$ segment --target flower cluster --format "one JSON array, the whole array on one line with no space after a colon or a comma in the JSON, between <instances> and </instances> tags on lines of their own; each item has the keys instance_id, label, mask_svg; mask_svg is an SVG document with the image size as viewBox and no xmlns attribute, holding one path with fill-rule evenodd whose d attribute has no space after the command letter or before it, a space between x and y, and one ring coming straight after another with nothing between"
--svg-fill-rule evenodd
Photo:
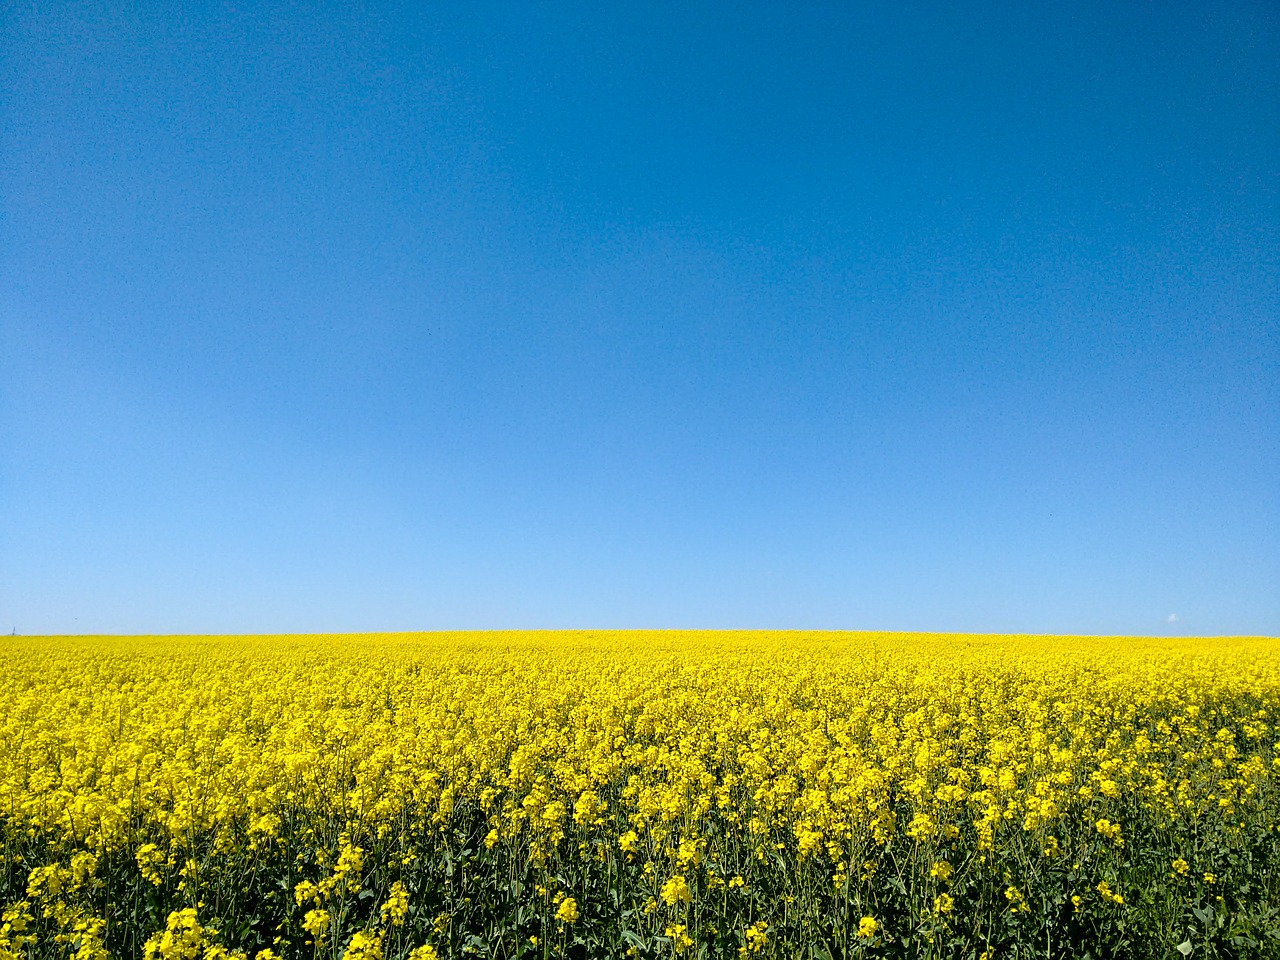
<instances>
[{"instance_id":1,"label":"flower cluster","mask_svg":"<svg viewBox=\"0 0 1280 960\"><path fill-rule=\"evenodd\" d=\"M1279 895L1273 870L1248 870L1273 862L1280 811L1280 643L1265 638L1171 639L669 632L644 634L558 633L228 638L2 638L0 653L0 957L292 960L320 955L341 960L424 960L473 952L595 955L792 956L826 943L844 955L932 943L941 957L1031 953L1069 927L1078 938L1122 930L1132 944L1193 923L1187 904L1210 904L1218 917ZM1241 937L1244 919L1217 924Z\"/></svg>"}]
</instances>

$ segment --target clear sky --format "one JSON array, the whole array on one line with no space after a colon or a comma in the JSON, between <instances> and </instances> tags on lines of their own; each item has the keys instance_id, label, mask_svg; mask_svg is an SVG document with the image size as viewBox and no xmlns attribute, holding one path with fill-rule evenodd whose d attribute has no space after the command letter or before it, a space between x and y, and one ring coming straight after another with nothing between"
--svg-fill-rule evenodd
<instances>
[{"instance_id":1,"label":"clear sky","mask_svg":"<svg viewBox=\"0 0 1280 960\"><path fill-rule=\"evenodd\" d=\"M9 3L0 17L0 627L5 632L224 632L606 627L767 627L1097 633L1280 633L1280 8L1273 2L426 4Z\"/></svg>"}]
</instances>

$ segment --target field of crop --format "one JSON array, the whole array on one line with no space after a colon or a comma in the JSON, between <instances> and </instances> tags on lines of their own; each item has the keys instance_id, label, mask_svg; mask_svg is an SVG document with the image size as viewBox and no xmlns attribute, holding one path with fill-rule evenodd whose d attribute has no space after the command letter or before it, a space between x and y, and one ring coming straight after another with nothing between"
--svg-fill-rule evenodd
<instances>
[{"instance_id":1,"label":"field of crop","mask_svg":"<svg viewBox=\"0 0 1280 960\"><path fill-rule=\"evenodd\" d=\"M875 634L580 632L241 638L3 638L0 642L0 958L306 958L907 957L916 958L1280 956L1280 641L1263 638L1187 639L1008 637Z\"/></svg>"}]
</instances>

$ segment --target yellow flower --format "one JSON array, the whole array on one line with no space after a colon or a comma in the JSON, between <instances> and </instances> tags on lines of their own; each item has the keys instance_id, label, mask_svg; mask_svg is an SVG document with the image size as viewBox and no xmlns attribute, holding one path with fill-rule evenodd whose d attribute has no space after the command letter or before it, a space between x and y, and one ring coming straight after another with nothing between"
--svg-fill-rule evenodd
<instances>
[{"instance_id":1,"label":"yellow flower","mask_svg":"<svg viewBox=\"0 0 1280 960\"><path fill-rule=\"evenodd\" d=\"M6 907L0 917L0 947L19 951L13 955L14 960L21 960L23 948L30 944L34 945L37 939L30 931L35 921L30 911L31 904L25 899Z\"/></svg>"},{"instance_id":2,"label":"yellow flower","mask_svg":"<svg viewBox=\"0 0 1280 960\"><path fill-rule=\"evenodd\" d=\"M880 928L879 924L872 916L864 916L859 920L858 936L865 939L870 939L876 936Z\"/></svg>"},{"instance_id":3,"label":"yellow flower","mask_svg":"<svg viewBox=\"0 0 1280 960\"><path fill-rule=\"evenodd\" d=\"M304 915L303 928L318 941L322 940L329 929L331 922L330 913L324 909L312 909Z\"/></svg>"},{"instance_id":4,"label":"yellow flower","mask_svg":"<svg viewBox=\"0 0 1280 960\"><path fill-rule=\"evenodd\" d=\"M1106 881L1102 881L1096 886L1097 891L1102 899L1117 904L1123 904L1123 897L1112 890Z\"/></svg>"},{"instance_id":5,"label":"yellow flower","mask_svg":"<svg viewBox=\"0 0 1280 960\"><path fill-rule=\"evenodd\" d=\"M204 930L197 920L197 912L193 907L169 913L164 931L149 938L145 944L143 953L145 960L198 960L202 957L204 942Z\"/></svg>"},{"instance_id":6,"label":"yellow flower","mask_svg":"<svg viewBox=\"0 0 1280 960\"><path fill-rule=\"evenodd\" d=\"M28 896L33 899L50 898L57 898L62 892L68 878L67 872L58 863L32 869L29 874L26 891Z\"/></svg>"},{"instance_id":7,"label":"yellow flower","mask_svg":"<svg viewBox=\"0 0 1280 960\"><path fill-rule=\"evenodd\" d=\"M383 960L382 937L376 934L362 931L353 934L343 955L343 960Z\"/></svg>"},{"instance_id":8,"label":"yellow flower","mask_svg":"<svg viewBox=\"0 0 1280 960\"><path fill-rule=\"evenodd\" d=\"M934 829L934 821L927 814L921 813L916 813L912 818L906 830L906 835L914 839L922 839L926 838L932 834Z\"/></svg>"},{"instance_id":9,"label":"yellow flower","mask_svg":"<svg viewBox=\"0 0 1280 960\"><path fill-rule=\"evenodd\" d=\"M334 869L333 879L337 881L345 881L346 888L353 892L359 890L361 885L360 876L364 862L364 852L362 848L351 844L348 838L343 837L340 842L339 860Z\"/></svg>"},{"instance_id":10,"label":"yellow flower","mask_svg":"<svg viewBox=\"0 0 1280 960\"><path fill-rule=\"evenodd\" d=\"M407 890L402 881L395 881L390 888L387 899L380 909L380 915L394 927L402 926L407 915L409 906Z\"/></svg>"},{"instance_id":11,"label":"yellow flower","mask_svg":"<svg viewBox=\"0 0 1280 960\"><path fill-rule=\"evenodd\" d=\"M675 952L681 953L694 945L694 941L688 936L686 924L672 924L665 927L664 935L670 938Z\"/></svg>"},{"instance_id":12,"label":"yellow flower","mask_svg":"<svg viewBox=\"0 0 1280 960\"><path fill-rule=\"evenodd\" d=\"M579 912L577 902L572 898L567 896L560 904L556 914L556 920L562 923L574 923L579 917Z\"/></svg>"},{"instance_id":13,"label":"yellow flower","mask_svg":"<svg viewBox=\"0 0 1280 960\"><path fill-rule=\"evenodd\" d=\"M1005 895L1006 900L1010 902L1010 912L1014 913L1027 912L1031 909L1026 903L1023 895L1017 887L1011 885L1006 888Z\"/></svg>"},{"instance_id":14,"label":"yellow flower","mask_svg":"<svg viewBox=\"0 0 1280 960\"><path fill-rule=\"evenodd\" d=\"M1128 843L1138 863L1180 848L1204 860L1168 854L1169 872L1154 879L1172 895L1195 874L1230 902L1233 878L1209 874L1223 849L1256 858L1278 834L1271 808L1280 771L1280 648L1274 638L1145 639L873 635L544 633L540 634L210 638L0 638L0 789L10 833L9 894L0 904L0 960L33 955L99 960L105 933L155 960L227 960L239 935L208 929L239 876L279 891L257 927L282 933L263 959L384 953L400 960L423 938L460 947L456 916L419 914L399 875L448 891L461 910L484 894L483 877L532 874L551 889L522 891L550 919L570 909L562 890L585 869L611 874L621 903L644 905L650 934L688 923L689 955L728 936L750 955L763 934L763 953L787 958L806 947L802 890L781 878L802 874L841 898L898 871L893 850L915 849L903 879L916 897L899 912L925 920L926 937L965 910L963 871L1006 883L1006 916L1030 909L1023 874L1004 876L997 865L1025 852L1042 866L1071 867L1075 908L1116 912L1130 906L1110 881L1114 854ZM112 913L110 929L98 917L113 889L171 894L148 928ZM798 919L785 929L752 923L766 907ZM888 916L856 949L867 952L885 937ZM567 949L565 927L553 938L538 949Z\"/></svg>"},{"instance_id":15,"label":"yellow flower","mask_svg":"<svg viewBox=\"0 0 1280 960\"><path fill-rule=\"evenodd\" d=\"M157 887L161 885L162 879L158 869L165 861L166 857L154 843L147 843L138 847L135 853L135 861L143 878L149 883Z\"/></svg>"},{"instance_id":16,"label":"yellow flower","mask_svg":"<svg viewBox=\"0 0 1280 960\"><path fill-rule=\"evenodd\" d=\"M1123 839L1121 836L1121 828L1119 824L1115 824L1104 818L1096 821L1095 828L1098 833L1110 839L1118 845L1123 845Z\"/></svg>"},{"instance_id":17,"label":"yellow flower","mask_svg":"<svg viewBox=\"0 0 1280 960\"><path fill-rule=\"evenodd\" d=\"M670 906L680 902L691 902L691 894L685 876L677 875L668 880L663 886L660 893L662 900Z\"/></svg>"}]
</instances>

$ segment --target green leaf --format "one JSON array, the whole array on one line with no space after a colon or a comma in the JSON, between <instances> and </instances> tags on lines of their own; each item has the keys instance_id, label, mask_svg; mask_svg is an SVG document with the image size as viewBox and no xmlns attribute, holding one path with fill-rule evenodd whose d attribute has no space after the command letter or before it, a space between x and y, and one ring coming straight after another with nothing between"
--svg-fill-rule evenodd
<instances>
[{"instance_id":1,"label":"green leaf","mask_svg":"<svg viewBox=\"0 0 1280 960\"><path fill-rule=\"evenodd\" d=\"M1188 956L1192 953L1193 947L1192 943L1190 939L1186 939L1175 947L1183 956Z\"/></svg>"},{"instance_id":2,"label":"green leaf","mask_svg":"<svg viewBox=\"0 0 1280 960\"><path fill-rule=\"evenodd\" d=\"M642 949L645 947L644 941L631 930L623 930L622 935L623 939L637 948Z\"/></svg>"}]
</instances>

